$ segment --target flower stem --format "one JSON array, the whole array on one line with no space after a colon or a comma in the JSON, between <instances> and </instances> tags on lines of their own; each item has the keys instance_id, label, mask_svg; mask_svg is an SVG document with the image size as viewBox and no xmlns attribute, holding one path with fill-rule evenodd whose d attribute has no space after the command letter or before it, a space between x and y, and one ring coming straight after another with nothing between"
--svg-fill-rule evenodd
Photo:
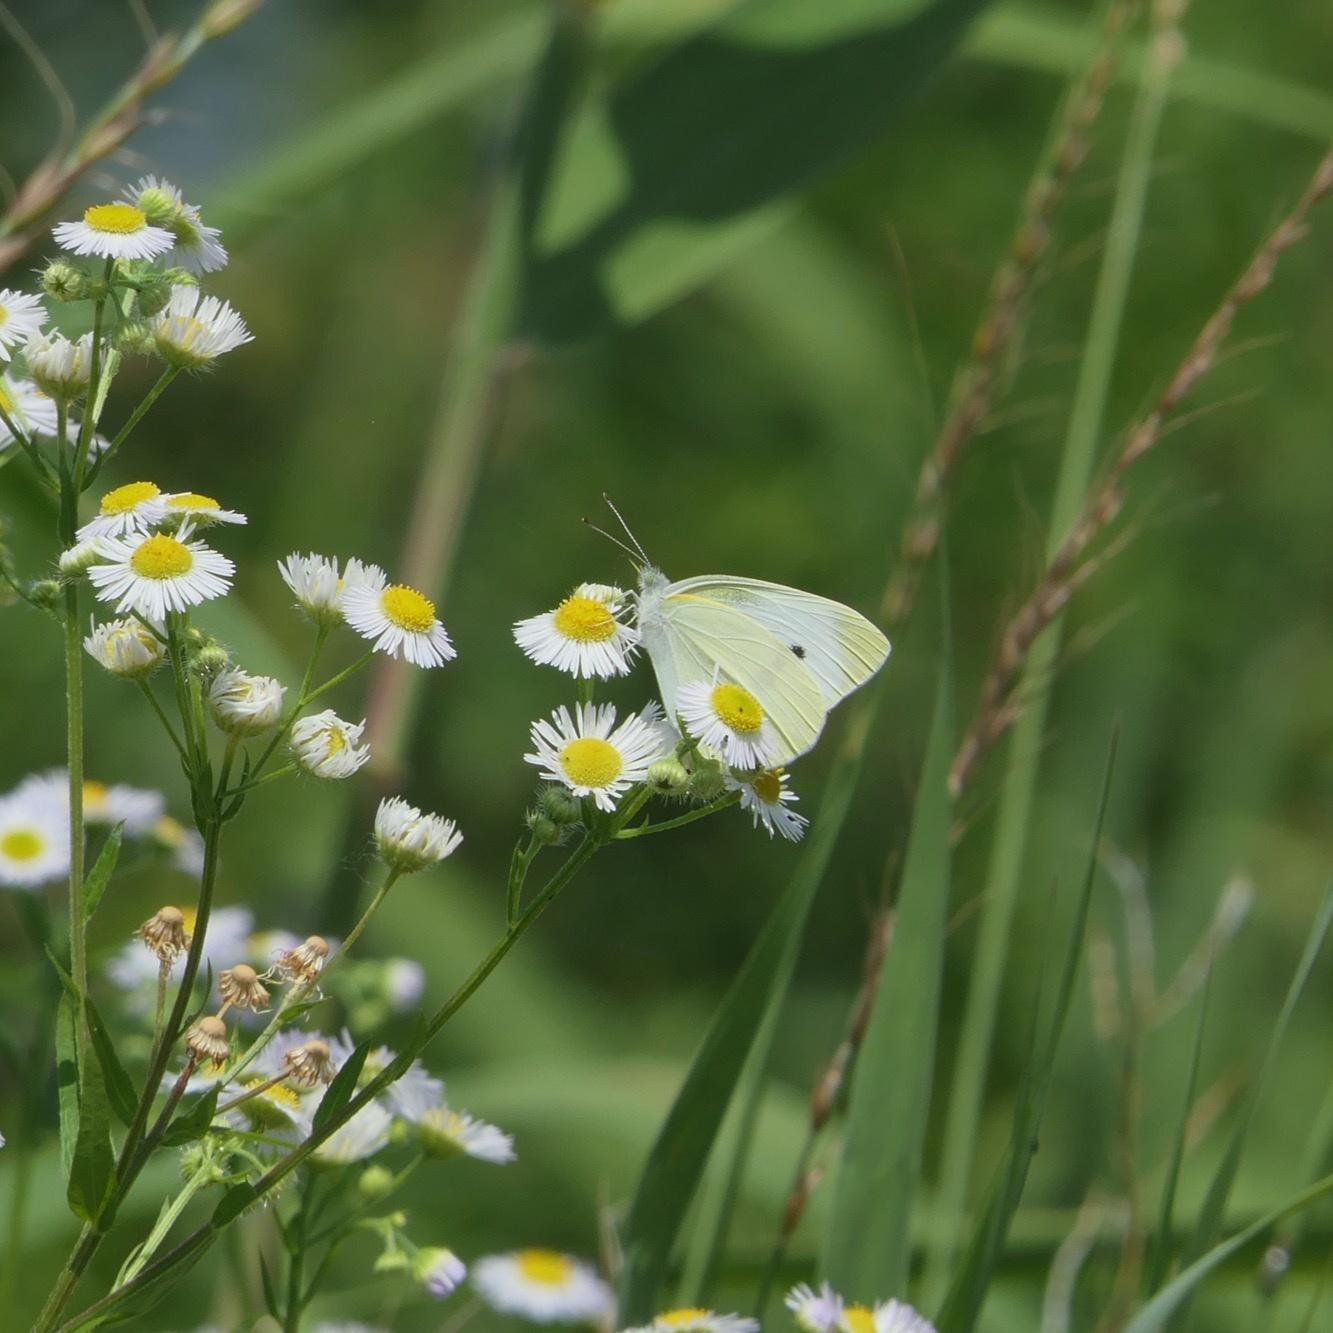
<instances>
[{"instance_id":1,"label":"flower stem","mask_svg":"<svg viewBox=\"0 0 1333 1333\"><path fill-rule=\"evenodd\" d=\"M683 827L736 804L740 799L740 791L727 793L708 804L671 819L654 823L647 823L631 828L623 828L614 835L617 840L624 840L663 832Z\"/></svg>"},{"instance_id":2,"label":"flower stem","mask_svg":"<svg viewBox=\"0 0 1333 1333\"><path fill-rule=\"evenodd\" d=\"M400 872L391 869L387 873L383 883L374 896L357 923L349 933L336 953L328 960L323 971L325 971L350 951L352 947L358 940L400 876Z\"/></svg>"},{"instance_id":3,"label":"flower stem","mask_svg":"<svg viewBox=\"0 0 1333 1333\"><path fill-rule=\"evenodd\" d=\"M136 407L120 430L103 453L94 463L88 477L89 484L96 480L102 469L118 451L133 429L179 373L179 368L169 367L163 373Z\"/></svg>"}]
</instances>

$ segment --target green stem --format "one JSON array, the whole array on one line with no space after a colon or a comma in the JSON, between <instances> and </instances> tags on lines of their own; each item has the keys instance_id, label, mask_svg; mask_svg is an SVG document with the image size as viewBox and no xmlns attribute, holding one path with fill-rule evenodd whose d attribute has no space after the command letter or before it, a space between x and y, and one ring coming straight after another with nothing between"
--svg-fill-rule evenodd
<instances>
[{"instance_id":1,"label":"green stem","mask_svg":"<svg viewBox=\"0 0 1333 1333\"><path fill-rule=\"evenodd\" d=\"M370 921L377 911L400 876L400 872L389 869L383 883L370 902L360 919L349 933L336 953L329 959L324 971L348 953L364 932Z\"/></svg>"},{"instance_id":2,"label":"green stem","mask_svg":"<svg viewBox=\"0 0 1333 1333\"><path fill-rule=\"evenodd\" d=\"M106 303L106 294L94 300L89 380L79 432L73 470L73 497L76 506L85 486L87 460L98 413L98 405L104 397L104 389L101 383L102 367L102 328ZM115 260L108 257L104 266L103 281L109 286Z\"/></svg>"},{"instance_id":3,"label":"green stem","mask_svg":"<svg viewBox=\"0 0 1333 1333\"><path fill-rule=\"evenodd\" d=\"M924 1278L925 1305L930 1309L943 1298L968 1202L982 1102L1024 860L1049 704L1048 686L1060 650L1062 621L1058 617L1034 646L1016 694L1027 701L1025 711L1015 725L1002 786L981 917L946 1120L938 1200L941 1223ZM1136 99L1123 153L1103 262L1098 277L1048 529L1047 555L1057 552L1082 509L1097 451L1150 181L1154 151L1169 86L1169 64L1154 57Z\"/></svg>"},{"instance_id":4,"label":"green stem","mask_svg":"<svg viewBox=\"0 0 1333 1333\"><path fill-rule=\"evenodd\" d=\"M506 925L511 928L521 913L522 890L529 869L537 851L536 837L530 837L526 847L516 843L512 857L507 886L506 903Z\"/></svg>"},{"instance_id":5,"label":"green stem","mask_svg":"<svg viewBox=\"0 0 1333 1333\"><path fill-rule=\"evenodd\" d=\"M181 740L160 703L145 680L140 680L138 684L141 691L162 724L183 762L189 764L189 757Z\"/></svg>"},{"instance_id":6,"label":"green stem","mask_svg":"<svg viewBox=\"0 0 1333 1333\"><path fill-rule=\"evenodd\" d=\"M115 455L134 428L179 373L179 368L171 367L166 369L133 411L126 422L104 451L94 462L88 477L89 484L96 480L101 471Z\"/></svg>"},{"instance_id":7,"label":"green stem","mask_svg":"<svg viewBox=\"0 0 1333 1333\"><path fill-rule=\"evenodd\" d=\"M289 1249L288 1277L283 1327L284 1333L299 1333L300 1318L303 1306L302 1292L308 1213L315 1177L308 1174L301 1188L298 1212L292 1223L296 1233L294 1246Z\"/></svg>"},{"instance_id":8,"label":"green stem","mask_svg":"<svg viewBox=\"0 0 1333 1333\"><path fill-rule=\"evenodd\" d=\"M725 794L709 804L668 820L652 823L647 823L631 828L625 828L614 835L619 841L659 833L683 827L736 804L740 801L740 792L734 791Z\"/></svg>"},{"instance_id":9,"label":"green stem","mask_svg":"<svg viewBox=\"0 0 1333 1333\"><path fill-rule=\"evenodd\" d=\"M161 1214L149 1235L119 1276L118 1283L130 1282L151 1259L196 1193L213 1179L214 1169L212 1163L206 1163L188 1179L180 1192L167 1209Z\"/></svg>"}]
</instances>

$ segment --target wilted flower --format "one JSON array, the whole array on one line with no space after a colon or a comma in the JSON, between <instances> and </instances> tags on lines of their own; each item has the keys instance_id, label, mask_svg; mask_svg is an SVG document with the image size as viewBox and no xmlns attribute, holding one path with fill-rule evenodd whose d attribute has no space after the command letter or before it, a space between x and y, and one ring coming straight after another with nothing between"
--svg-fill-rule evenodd
<instances>
[{"instance_id":1,"label":"wilted flower","mask_svg":"<svg viewBox=\"0 0 1333 1333\"><path fill-rule=\"evenodd\" d=\"M168 905L162 907L150 918L139 927L138 934L150 951L154 953L161 963L170 965L189 948L190 938L184 927L184 914L178 907Z\"/></svg>"},{"instance_id":2,"label":"wilted flower","mask_svg":"<svg viewBox=\"0 0 1333 1333\"><path fill-rule=\"evenodd\" d=\"M221 1019L215 1016L203 1016L190 1028L186 1036L186 1046L201 1063L210 1063L215 1067L220 1067L226 1063L230 1052L230 1047L226 1025Z\"/></svg>"}]
</instances>

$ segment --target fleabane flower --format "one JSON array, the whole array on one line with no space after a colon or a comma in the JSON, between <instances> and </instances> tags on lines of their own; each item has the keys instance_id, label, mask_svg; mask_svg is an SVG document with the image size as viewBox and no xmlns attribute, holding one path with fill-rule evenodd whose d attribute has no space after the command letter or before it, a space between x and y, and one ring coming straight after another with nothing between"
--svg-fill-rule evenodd
<instances>
[{"instance_id":1,"label":"fleabane flower","mask_svg":"<svg viewBox=\"0 0 1333 1333\"><path fill-rule=\"evenodd\" d=\"M0 289L0 356L7 356L13 348L26 342L39 331L49 317L39 296L21 293L10 289Z\"/></svg>"},{"instance_id":2,"label":"fleabane flower","mask_svg":"<svg viewBox=\"0 0 1333 1333\"><path fill-rule=\"evenodd\" d=\"M36 436L55 436L58 424L56 404L28 379L0 373L0 410L4 411L0 419L0 450L12 443L15 437L6 421L11 422L25 436L30 439Z\"/></svg>"},{"instance_id":3,"label":"fleabane flower","mask_svg":"<svg viewBox=\"0 0 1333 1333\"><path fill-rule=\"evenodd\" d=\"M254 675L238 669L232 669L217 673L209 687L208 702L215 722L222 731L235 735L258 735L277 726L282 716L285 687L274 678Z\"/></svg>"},{"instance_id":4,"label":"fleabane flower","mask_svg":"<svg viewBox=\"0 0 1333 1333\"><path fill-rule=\"evenodd\" d=\"M783 769L761 769L751 772L743 772L725 775L723 781L728 790L739 790L741 808L750 812L755 828L762 827L771 837L776 833L789 841L796 842L802 838L810 820L787 807L799 799L790 788L788 774Z\"/></svg>"},{"instance_id":5,"label":"fleabane flower","mask_svg":"<svg viewBox=\"0 0 1333 1333\"><path fill-rule=\"evenodd\" d=\"M505 1164L516 1160L512 1136L491 1125L468 1114L441 1106L429 1110L418 1119L417 1123L422 1147L431 1157L442 1158L464 1155L495 1164Z\"/></svg>"},{"instance_id":6,"label":"fleabane flower","mask_svg":"<svg viewBox=\"0 0 1333 1333\"><path fill-rule=\"evenodd\" d=\"M367 1159L388 1146L393 1117L378 1101L371 1101L352 1115L349 1119L315 1150L314 1156L317 1162L329 1165L346 1165Z\"/></svg>"},{"instance_id":7,"label":"fleabane flower","mask_svg":"<svg viewBox=\"0 0 1333 1333\"><path fill-rule=\"evenodd\" d=\"M279 573L296 598L298 607L317 625L328 628L344 623L342 600L344 592L363 583L383 588L388 578L379 567L366 564L355 558L349 559L341 572L335 559L322 555L293 553L278 564Z\"/></svg>"},{"instance_id":8,"label":"fleabane flower","mask_svg":"<svg viewBox=\"0 0 1333 1333\"><path fill-rule=\"evenodd\" d=\"M841 1297L827 1282L823 1282L817 1291L807 1284L800 1284L792 1288L784 1298L785 1305L791 1311L798 1326L805 1333L832 1333L839 1325L842 1318L844 1304Z\"/></svg>"},{"instance_id":9,"label":"fleabane flower","mask_svg":"<svg viewBox=\"0 0 1333 1333\"><path fill-rule=\"evenodd\" d=\"M144 213L150 222L171 232L175 244L167 256L168 262L193 274L213 272L226 266L229 254L219 241L220 229L204 225L199 207L185 202L180 190L169 182L154 175L147 175L123 192L124 199Z\"/></svg>"},{"instance_id":10,"label":"fleabane flower","mask_svg":"<svg viewBox=\"0 0 1333 1333\"><path fill-rule=\"evenodd\" d=\"M269 1083L265 1080L251 1078L239 1090L252 1094L227 1114L226 1118L236 1129L247 1130L285 1141L299 1141L309 1136L312 1127L311 1116L298 1092L284 1083Z\"/></svg>"},{"instance_id":11,"label":"fleabane flower","mask_svg":"<svg viewBox=\"0 0 1333 1333\"><path fill-rule=\"evenodd\" d=\"M88 333L73 342L57 332L45 333L37 332L30 337L24 348L24 354L30 376L39 389L56 402L68 403L86 392L91 374L92 334Z\"/></svg>"},{"instance_id":12,"label":"fleabane flower","mask_svg":"<svg viewBox=\"0 0 1333 1333\"><path fill-rule=\"evenodd\" d=\"M572 714L562 705L549 720L543 719L533 723L530 734L535 753L524 755L525 761L538 766L544 778L564 784L577 797L591 796L600 810L612 812L618 799L635 784L645 781L650 765L667 751L668 745L655 706L651 705L641 713L631 714L616 727L614 705L579 705Z\"/></svg>"},{"instance_id":13,"label":"fleabane flower","mask_svg":"<svg viewBox=\"0 0 1333 1333\"><path fill-rule=\"evenodd\" d=\"M838 1327L839 1333L937 1333L936 1326L907 1304L896 1300L891 1300L884 1302L876 1302L872 1308L862 1304L850 1304L845 1306Z\"/></svg>"},{"instance_id":14,"label":"fleabane flower","mask_svg":"<svg viewBox=\"0 0 1333 1333\"><path fill-rule=\"evenodd\" d=\"M147 532L164 520L167 513L166 498L160 488L152 481L135 481L115 488L100 497L98 515L77 530L77 537L82 542L104 537L122 537L134 533Z\"/></svg>"},{"instance_id":15,"label":"fleabane flower","mask_svg":"<svg viewBox=\"0 0 1333 1333\"><path fill-rule=\"evenodd\" d=\"M611 1289L587 1264L571 1256L545 1249L524 1249L512 1253L488 1256L477 1260L472 1268L472 1281L478 1292L493 1309L543 1323L560 1322L572 1323L597 1322L610 1316L614 1304Z\"/></svg>"},{"instance_id":16,"label":"fleabane flower","mask_svg":"<svg viewBox=\"0 0 1333 1333\"><path fill-rule=\"evenodd\" d=\"M84 641L85 650L109 673L125 679L144 680L160 666L165 656L165 645L145 624L132 618L111 620L94 626L91 633Z\"/></svg>"},{"instance_id":17,"label":"fleabane flower","mask_svg":"<svg viewBox=\"0 0 1333 1333\"><path fill-rule=\"evenodd\" d=\"M59 223L52 231L55 241L63 248L79 255L132 260L149 260L165 253L176 243L171 232L159 226L152 225L143 211L128 202L112 202L95 205L85 210L81 220Z\"/></svg>"},{"instance_id":18,"label":"fleabane flower","mask_svg":"<svg viewBox=\"0 0 1333 1333\"><path fill-rule=\"evenodd\" d=\"M195 529L217 524L247 524L246 515L222 507L216 499L196 492L180 492L161 496L166 512L163 520L175 520L182 523L187 522Z\"/></svg>"},{"instance_id":19,"label":"fleabane flower","mask_svg":"<svg viewBox=\"0 0 1333 1333\"><path fill-rule=\"evenodd\" d=\"M67 805L52 791L44 788L20 789L0 799L0 885L32 890L48 882L66 878L70 866L70 847Z\"/></svg>"},{"instance_id":20,"label":"fleabane flower","mask_svg":"<svg viewBox=\"0 0 1333 1333\"><path fill-rule=\"evenodd\" d=\"M228 303L212 296L204 296L198 288L186 285L174 286L166 306L149 324L159 353L169 365L182 370L198 369L210 364L220 356L253 339L240 314Z\"/></svg>"},{"instance_id":21,"label":"fleabane flower","mask_svg":"<svg viewBox=\"0 0 1333 1333\"><path fill-rule=\"evenodd\" d=\"M95 780L86 780L83 786L83 809L86 823L111 826L122 825L126 834L135 838L147 835L165 814L165 799L161 792L149 789L141 789L124 784L109 785Z\"/></svg>"},{"instance_id":22,"label":"fleabane flower","mask_svg":"<svg viewBox=\"0 0 1333 1333\"><path fill-rule=\"evenodd\" d=\"M136 536L127 539L105 538L107 562L90 568L87 575L101 601L114 602L117 612L133 611L156 623L161 623L169 612L183 612L190 607L226 594L235 568L232 561L199 541L182 541L164 533Z\"/></svg>"},{"instance_id":23,"label":"fleabane flower","mask_svg":"<svg viewBox=\"0 0 1333 1333\"><path fill-rule=\"evenodd\" d=\"M353 775L370 757L370 747L359 744L366 725L364 721L354 724L339 718L333 710L326 710L300 719L292 727L290 735L290 750L299 766L313 776L328 779L342 779Z\"/></svg>"},{"instance_id":24,"label":"fleabane flower","mask_svg":"<svg viewBox=\"0 0 1333 1333\"><path fill-rule=\"evenodd\" d=\"M375 819L374 832L379 853L388 866L399 873L412 873L426 868L448 857L461 843L463 839L454 822L435 814L427 813L397 797L381 800Z\"/></svg>"},{"instance_id":25,"label":"fleabane flower","mask_svg":"<svg viewBox=\"0 0 1333 1333\"><path fill-rule=\"evenodd\" d=\"M357 582L344 587L341 600L342 610L348 625L373 644L375 650L425 668L437 667L458 655L436 614L434 603L418 590L402 584L386 586L382 571L375 570Z\"/></svg>"},{"instance_id":26,"label":"fleabane flower","mask_svg":"<svg viewBox=\"0 0 1333 1333\"><path fill-rule=\"evenodd\" d=\"M778 741L773 725L757 697L743 686L715 678L712 682L696 681L682 686L677 693L676 709L681 723L705 751L723 759L731 766L743 769L766 768L777 753Z\"/></svg>"},{"instance_id":27,"label":"fleabane flower","mask_svg":"<svg viewBox=\"0 0 1333 1333\"><path fill-rule=\"evenodd\" d=\"M609 678L629 673L631 656L639 644L639 631L618 618L629 603L629 595L622 589L607 585L583 583L552 610L517 622L512 630L517 644L534 663L553 666L578 678Z\"/></svg>"},{"instance_id":28,"label":"fleabane flower","mask_svg":"<svg viewBox=\"0 0 1333 1333\"><path fill-rule=\"evenodd\" d=\"M703 1307L690 1307L669 1310L657 1315L649 1324L625 1333L758 1333L760 1326L758 1320L735 1314L719 1314Z\"/></svg>"},{"instance_id":29,"label":"fleabane flower","mask_svg":"<svg viewBox=\"0 0 1333 1333\"><path fill-rule=\"evenodd\" d=\"M460 1285L467 1275L466 1265L449 1249L441 1247L430 1247L419 1250L413 1259L412 1270L415 1278L431 1296L438 1300L447 1297Z\"/></svg>"}]
</instances>

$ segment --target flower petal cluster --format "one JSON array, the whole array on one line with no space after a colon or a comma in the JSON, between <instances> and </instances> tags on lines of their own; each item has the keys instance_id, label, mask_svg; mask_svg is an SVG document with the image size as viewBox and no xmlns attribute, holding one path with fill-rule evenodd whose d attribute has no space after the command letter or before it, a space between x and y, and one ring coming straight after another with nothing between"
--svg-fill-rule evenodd
<instances>
[{"instance_id":1,"label":"flower petal cluster","mask_svg":"<svg viewBox=\"0 0 1333 1333\"><path fill-rule=\"evenodd\" d=\"M649 767L669 750L669 741L661 725L660 712L654 704L616 724L616 711L613 705L579 705L572 713L561 705L550 720L539 720L531 726L532 753L524 755L525 761L538 767L543 778L565 785L576 797L591 797L599 809L610 813L618 801L632 786L645 781Z\"/></svg>"},{"instance_id":2,"label":"flower petal cluster","mask_svg":"<svg viewBox=\"0 0 1333 1333\"><path fill-rule=\"evenodd\" d=\"M579 678L608 678L629 674L631 658L639 643L639 630L619 618L631 603L627 591L610 585L582 583L552 610L517 622L513 630L516 643L533 662L552 666Z\"/></svg>"},{"instance_id":3,"label":"flower petal cluster","mask_svg":"<svg viewBox=\"0 0 1333 1333\"><path fill-rule=\"evenodd\" d=\"M366 725L365 721L353 724L342 719L331 709L296 720L290 732L290 746L293 757L303 770L314 776L327 779L343 779L357 772L370 758L370 747L359 744Z\"/></svg>"},{"instance_id":4,"label":"flower petal cluster","mask_svg":"<svg viewBox=\"0 0 1333 1333\"><path fill-rule=\"evenodd\" d=\"M376 814L374 832L380 855L389 867L400 874L420 871L448 857L461 843L463 839L454 822L435 814L427 813L397 797L381 800Z\"/></svg>"}]
</instances>

